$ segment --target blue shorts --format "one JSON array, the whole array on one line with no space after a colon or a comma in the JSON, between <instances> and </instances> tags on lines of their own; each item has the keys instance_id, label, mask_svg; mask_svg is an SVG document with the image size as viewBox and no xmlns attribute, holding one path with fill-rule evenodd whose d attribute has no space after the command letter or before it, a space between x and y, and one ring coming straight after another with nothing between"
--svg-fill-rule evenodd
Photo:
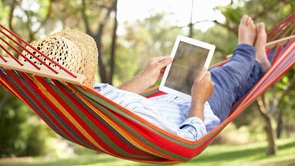
<instances>
[{"instance_id":1,"label":"blue shorts","mask_svg":"<svg viewBox=\"0 0 295 166\"><path fill-rule=\"evenodd\" d=\"M235 102L242 98L249 90L262 76L264 74L261 66L255 59L255 51L254 47L246 44L239 44L233 54L232 58L228 62L222 66L217 67L210 69L211 78L214 83L214 91L212 95L208 101L215 115L219 118L221 122L227 118L230 113Z\"/></svg>"}]
</instances>

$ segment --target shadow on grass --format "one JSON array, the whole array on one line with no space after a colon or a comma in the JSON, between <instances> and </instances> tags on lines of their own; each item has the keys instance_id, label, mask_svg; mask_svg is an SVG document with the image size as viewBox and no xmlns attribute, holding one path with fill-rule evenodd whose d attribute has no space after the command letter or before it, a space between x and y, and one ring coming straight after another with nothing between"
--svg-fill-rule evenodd
<instances>
[{"instance_id":1,"label":"shadow on grass","mask_svg":"<svg viewBox=\"0 0 295 166\"><path fill-rule=\"evenodd\" d=\"M216 162L233 161L238 160L249 159L251 160L268 158L270 156L266 156L265 151L266 153L266 147L255 147L257 148L253 148L238 150L234 150L226 152L216 153L212 154L200 155L192 159L189 163L197 163ZM280 146L278 146L279 151L290 148L291 147L295 147L295 142L291 142Z\"/></svg>"},{"instance_id":2,"label":"shadow on grass","mask_svg":"<svg viewBox=\"0 0 295 166\"><path fill-rule=\"evenodd\" d=\"M211 154L204 156L198 156L193 159L190 161L191 163L196 162L196 163L199 162L205 163L206 162L215 162L220 161L218 162L226 161L241 160L241 158L246 158L254 156L257 156L257 154L260 154L265 152L265 148L264 147L260 147L258 148L247 149L239 150L237 152L237 150L229 152L223 152L210 155Z\"/></svg>"},{"instance_id":3,"label":"shadow on grass","mask_svg":"<svg viewBox=\"0 0 295 166\"><path fill-rule=\"evenodd\" d=\"M279 146L279 150L289 149L291 147L295 147L295 141Z\"/></svg>"}]
</instances>

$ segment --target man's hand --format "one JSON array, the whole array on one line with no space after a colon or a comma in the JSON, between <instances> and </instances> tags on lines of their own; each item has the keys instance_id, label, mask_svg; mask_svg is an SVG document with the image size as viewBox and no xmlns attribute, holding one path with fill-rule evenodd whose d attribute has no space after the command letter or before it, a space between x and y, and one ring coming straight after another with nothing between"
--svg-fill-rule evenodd
<instances>
[{"instance_id":1,"label":"man's hand","mask_svg":"<svg viewBox=\"0 0 295 166\"><path fill-rule=\"evenodd\" d=\"M203 69L195 80L193 85L191 89L191 94L192 100L191 107L189 115L189 117L198 117L203 120L204 120L203 112L204 107L204 103L209 99L212 94L214 90L214 84L211 80L211 76L210 72L205 69Z\"/></svg>"},{"instance_id":2,"label":"man's hand","mask_svg":"<svg viewBox=\"0 0 295 166\"><path fill-rule=\"evenodd\" d=\"M146 81L149 82L149 86L151 86L155 84L157 80L163 76L166 66L170 64L172 62L172 58L170 57L161 56L159 57L151 58L148 63L144 70L140 73L141 76L146 78Z\"/></svg>"},{"instance_id":3,"label":"man's hand","mask_svg":"<svg viewBox=\"0 0 295 166\"><path fill-rule=\"evenodd\" d=\"M136 93L140 93L145 90L149 87L155 84L158 79L163 76L164 71L167 65L171 63L173 58L162 56L159 57L151 58L149 61L147 65L142 72L130 80L124 83L117 88Z\"/></svg>"}]
</instances>

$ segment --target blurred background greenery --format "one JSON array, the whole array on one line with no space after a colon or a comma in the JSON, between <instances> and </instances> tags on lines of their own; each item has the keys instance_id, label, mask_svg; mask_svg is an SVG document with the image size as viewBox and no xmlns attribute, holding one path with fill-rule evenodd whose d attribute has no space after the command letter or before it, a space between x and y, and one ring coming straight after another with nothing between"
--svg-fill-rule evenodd
<instances>
[{"instance_id":1,"label":"blurred background greenery","mask_svg":"<svg viewBox=\"0 0 295 166\"><path fill-rule=\"evenodd\" d=\"M92 36L96 42L99 52L99 69L97 75L97 81L106 82L115 86L128 80L142 70L149 58L156 56L169 55L177 35L183 35L217 45L212 64L224 60L228 54L232 54L237 42L237 34L239 19L245 14L249 15L257 22L264 21L268 30L281 20L295 12L295 0L229 0L224 3L216 3L219 1L209 1L217 4L207 8L211 12L201 11L197 12L205 1L195 0L186 1L187 6L169 6L170 1L172 5L176 2L184 2L180 0L168 1L155 3L155 8L161 5L161 10L149 10L149 14L141 18L131 19L122 15L141 15L143 11L129 0L123 1L119 0L0 0L0 23L13 31L29 42L44 37L53 32L68 28L80 30ZM273 155L277 154L278 145L275 143L280 139L284 139L294 137L295 129L295 96L295 69L293 68L237 118L217 137L213 144L232 145L246 144L263 141L267 143L263 146L266 155ZM76 154L87 154L92 152L67 141L56 134L38 118L36 114L2 87L0 87L0 158L31 156L51 156L59 158L66 158ZM182 15L177 18L177 13L169 8L177 8ZM147 1L139 1L144 5ZM184 16L185 11L189 13Z\"/></svg>"}]
</instances>

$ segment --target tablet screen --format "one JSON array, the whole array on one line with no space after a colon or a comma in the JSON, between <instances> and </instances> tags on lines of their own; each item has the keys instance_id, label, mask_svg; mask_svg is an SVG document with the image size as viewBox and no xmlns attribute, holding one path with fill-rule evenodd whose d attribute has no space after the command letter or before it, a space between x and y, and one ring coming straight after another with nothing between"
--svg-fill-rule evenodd
<instances>
[{"instance_id":1,"label":"tablet screen","mask_svg":"<svg viewBox=\"0 0 295 166\"><path fill-rule=\"evenodd\" d=\"M175 95L187 98L191 96L191 88L193 84L195 79L198 75L201 70L204 67L208 68L212 57L215 46L195 40L190 38L184 37L178 37L170 57L173 57L173 62L167 67L165 72L160 86L160 90L169 93L175 94Z\"/></svg>"}]
</instances>

